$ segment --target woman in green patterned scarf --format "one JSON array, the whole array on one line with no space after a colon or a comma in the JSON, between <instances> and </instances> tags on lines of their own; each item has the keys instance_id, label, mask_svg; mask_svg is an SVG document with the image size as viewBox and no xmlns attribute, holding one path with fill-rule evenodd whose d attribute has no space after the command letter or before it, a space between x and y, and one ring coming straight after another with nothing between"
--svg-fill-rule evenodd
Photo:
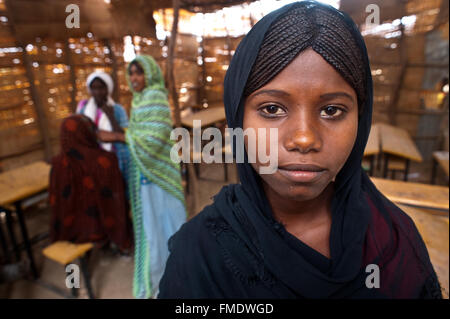
<instances>
[{"instance_id":1,"label":"woman in green patterned scarf","mask_svg":"<svg viewBox=\"0 0 450 319\"><path fill-rule=\"evenodd\" d=\"M170 151L175 142L169 139L172 128L171 116L162 72L152 56L138 56L128 65L127 72L128 82L133 93L130 123L125 135L126 142L129 147L132 159L130 167L129 187L135 238L135 264L133 288L133 293L136 298L151 298L157 296L159 283L164 271L165 265L169 254L167 241L180 227L186 220L186 212L179 164L173 162L170 158Z\"/></svg>"}]
</instances>

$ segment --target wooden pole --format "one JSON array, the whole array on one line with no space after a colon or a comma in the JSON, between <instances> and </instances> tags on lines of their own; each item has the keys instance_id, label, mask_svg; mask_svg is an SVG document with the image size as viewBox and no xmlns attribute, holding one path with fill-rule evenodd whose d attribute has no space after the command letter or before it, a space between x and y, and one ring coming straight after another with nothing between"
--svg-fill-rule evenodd
<instances>
[{"instance_id":1,"label":"wooden pole","mask_svg":"<svg viewBox=\"0 0 450 319\"><path fill-rule=\"evenodd\" d=\"M252 29L255 24L255 21L252 16L250 9L249 11L249 15L250 25ZM249 0L246 4L248 8L249 7L250 1Z\"/></svg>"},{"instance_id":2,"label":"wooden pole","mask_svg":"<svg viewBox=\"0 0 450 319\"><path fill-rule=\"evenodd\" d=\"M16 41L16 45L22 49L23 55L22 54L23 61L26 71L26 76L30 84L31 97L33 101L35 108L37 119L38 126L43 140L44 148L45 160L49 162L52 156L51 144L50 139L50 135L48 129L49 126L47 118L46 113L41 102L38 91L35 84L35 80L31 63L30 59L26 51L25 46L18 35L15 28L14 17L14 12L12 8L10 0L5 0L5 4L9 15L9 20L12 34Z\"/></svg>"},{"instance_id":3,"label":"wooden pole","mask_svg":"<svg viewBox=\"0 0 450 319\"><path fill-rule=\"evenodd\" d=\"M205 22L205 17L203 14L203 21L202 36L201 49L202 47L201 54L202 63L201 74L201 90L200 88L201 103L200 103L202 107L205 102L207 102L206 89L206 84L207 84L206 80L207 72L206 74L205 53L205 41L206 37L205 32L205 27L206 23Z\"/></svg>"},{"instance_id":4,"label":"wooden pole","mask_svg":"<svg viewBox=\"0 0 450 319\"><path fill-rule=\"evenodd\" d=\"M396 85L394 86L393 97L389 106L388 111L389 120L390 124L395 126L397 123L397 115L398 103L400 99L400 95L408 64L408 55L406 46L405 31L405 26L402 20L399 27L399 30L401 33L399 41L400 59L400 63L401 67L399 77ZM397 3L402 9L401 20L406 14L406 0L398 0Z\"/></svg>"},{"instance_id":5,"label":"wooden pole","mask_svg":"<svg viewBox=\"0 0 450 319\"><path fill-rule=\"evenodd\" d=\"M72 112L75 113L77 105L76 100L77 89L76 82L76 78L75 71L72 59L71 52L69 45L69 41L67 39L65 43L66 59L66 63L69 67L70 71L70 84L72 87L72 89L70 93L71 99L71 104L70 102Z\"/></svg>"},{"instance_id":6,"label":"wooden pole","mask_svg":"<svg viewBox=\"0 0 450 319\"><path fill-rule=\"evenodd\" d=\"M394 85L393 97L389 106L388 111L389 120L390 124L395 126L397 123L397 115L398 103L400 99L401 92L402 86L406 73L408 58L406 48L405 49L406 44L404 32L404 25L402 22L400 25L401 36L399 42L400 58L401 67L399 77L395 86Z\"/></svg>"},{"instance_id":7,"label":"wooden pole","mask_svg":"<svg viewBox=\"0 0 450 319\"><path fill-rule=\"evenodd\" d=\"M230 34L226 24L225 15L223 12L222 17L223 17L226 34L227 50L228 64L232 63L231 62L232 57L231 52L231 43Z\"/></svg>"},{"instance_id":8,"label":"wooden pole","mask_svg":"<svg viewBox=\"0 0 450 319\"><path fill-rule=\"evenodd\" d=\"M206 75L205 56L205 44L204 46L205 41L205 37L203 34L202 38L201 47L202 48L201 55L202 62L201 75L200 95L200 103L199 103L202 107L204 102L207 101L206 96L206 87L205 89L206 83Z\"/></svg>"},{"instance_id":9,"label":"wooden pole","mask_svg":"<svg viewBox=\"0 0 450 319\"><path fill-rule=\"evenodd\" d=\"M113 96L114 101L117 103L119 102L120 94L120 88L119 86L117 74L118 70L117 61L114 53L112 49L111 44L109 39L105 39L105 44L108 49L109 53L109 56L111 60L112 72L112 77L114 85Z\"/></svg>"},{"instance_id":10,"label":"wooden pole","mask_svg":"<svg viewBox=\"0 0 450 319\"><path fill-rule=\"evenodd\" d=\"M173 8L173 21L170 40L168 50L168 56L167 67L168 81L169 91L172 97L173 105L174 118L175 126L178 127L181 125L181 119L179 106L178 95L176 89L175 77L174 72L174 56L176 44L176 40L178 29L179 12L180 4L180 0L172 0Z\"/></svg>"}]
</instances>

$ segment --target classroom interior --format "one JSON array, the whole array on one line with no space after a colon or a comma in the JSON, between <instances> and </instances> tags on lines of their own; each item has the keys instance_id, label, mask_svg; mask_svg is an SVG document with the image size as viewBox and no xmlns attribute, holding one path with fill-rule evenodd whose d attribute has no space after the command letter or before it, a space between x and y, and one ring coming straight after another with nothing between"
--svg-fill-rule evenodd
<instances>
[{"instance_id":1,"label":"classroom interior","mask_svg":"<svg viewBox=\"0 0 450 319\"><path fill-rule=\"evenodd\" d=\"M0 233L1 237L0 266L11 265L10 278L0 283L0 298L132 298L133 258L85 245L59 246L50 252L48 188L51 158L59 152L59 133L62 120L74 112L78 103L89 96L86 87L86 77L97 69L111 74L114 84L113 98L130 111L132 96L126 78L126 65L135 55L148 54L155 58L164 73L174 125L192 131L194 120L202 120L202 128L215 127L223 130L226 122L223 100L223 79L236 47L253 25L267 13L291 1L285 0L166 0L146 1L124 0L42 0L0 0ZM322 1L348 13L360 28L368 50L374 86L374 100L372 126L362 165L380 191L412 217L426 244L445 298L449 297L449 130L448 126L449 2L445 0L326 0ZM212 197L226 184L239 182L235 164L182 164L182 174L189 219L213 201ZM87 276L82 278L80 291L74 292L65 287L65 265L71 262L83 263ZM66 6L76 3L80 9L80 28L65 28ZM372 5L378 7L380 20L375 22L367 17L377 10ZM90 254L88 262L83 257Z\"/></svg>"}]
</instances>

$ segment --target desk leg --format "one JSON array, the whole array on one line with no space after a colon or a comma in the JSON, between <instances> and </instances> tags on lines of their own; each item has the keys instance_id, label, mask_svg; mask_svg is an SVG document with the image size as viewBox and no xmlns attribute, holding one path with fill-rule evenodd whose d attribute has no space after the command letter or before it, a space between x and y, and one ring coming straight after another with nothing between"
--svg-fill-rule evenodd
<instances>
[{"instance_id":1,"label":"desk leg","mask_svg":"<svg viewBox=\"0 0 450 319\"><path fill-rule=\"evenodd\" d=\"M374 164L375 155L371 155L373 156L370 156L370 163L369 176L373 176Z\"/></svg>"},{"instance_id":2,"label":"desk leg","mask_svg":"<svg viewBox=\"0 0 450 319\"><path fill-rule=\"evenodd\" d=\"M405 166L404 177L404 181L407 181L408 179L409 168L410 164L410 160L408 159L406 159Z\"/></svg>"},{"instance_id":3,"label":"desk leg","mask_svg":"<svg viewBox=\"0 0 450 319\"><path fill-rule=\"evenodd\" d=\"M381 168L382 158L383 153L381 152L380 151L377 155L377 171L380 171Z\"/></svg>"},{"instance_id":4,"label":"desk leg","mask_svg":"<svg viewBox=\"0 0 450 319\"><path fill-rule=\"evenodd\" d=\"M388 153L384 153L383 156L384 156L384 160L383 177L386 178L387 178L388 170L388 165L389 155Z\"/></svg>"},{"instance_id":5,"label":"desk leg","mask_svg":"<svg viewBox=\"0 0 450 319\"><path fill-rule=\"evenodd\" d=\"M0 243L2 247L4 254L4 258L6 263L9 264L11 261L10 256L6 242L5 235L4 237L3 229L1 223L0 224Z\"/></svg>"},{"instance_id":6,"label":"desk leg","mask_svg":"<svg viewBox=\"0 0 450 319\"><path fill-rule=\"evenodd\" d=\"M38 279L38 274L33 255L32 250L31 244L28 236L28 232L26 226L21 207L20 202L16 202L15 205L21 231L26 251L30 264L30 268L34 279Z\"/></svg>"},{"instance_id":7,"label":"desk leg","mask_svg":"<svg viewBox=\"0 0 450 319\"><path fill-rule=\"evenodd\" d=\"M16 239L14 231L12 216L12 212L10 210L6 209L4 209L4 211L6 215L6 222L9 235L13 248L17 262L20 261L20 252Z\"/></svg>"},{"instance_id":8,"label":"desk leg","mask_svg":"<svg viewBox=\"0 0 450 319\"><path fill-rule=\"evenodd\" d=\"M435 184L437 167L437 162L433 157L432 162L432 171L431 180L431 184Z\"/></svg>"}]
</instances>

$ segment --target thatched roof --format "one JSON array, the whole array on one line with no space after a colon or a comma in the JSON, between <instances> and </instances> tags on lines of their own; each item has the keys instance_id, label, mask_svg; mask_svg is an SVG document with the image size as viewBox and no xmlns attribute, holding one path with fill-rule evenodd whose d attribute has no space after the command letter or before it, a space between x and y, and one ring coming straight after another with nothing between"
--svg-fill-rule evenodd
<instances>
[{"instance_id":1,"label":"thatched roof","mask_svg":"<svg viewBox=\"0 0 450 319\"><path fill-rule=\"evenodd\" d=\"M364 24L366 17L371 13L366 11L367 5L374 4L380 8L380 22L392 21L409 15L419 15L425 20L427 16L431 16L435 21L435 26L444 23L448 21L449 5L449 1L445 0L374 0L341 0L340 6L340 10L344 11L350 15L358 25ZM435 14L435 10L439 8L438 14Z\"/></svg>"},{"instance_id":2,"label":"thatched roof","mask_svg":"<svg viewBox=\"0 0 450 319\"><path fill-rule=\"evenodd\" d=\"M166 8L171 8L173 4L172 0L154 0L150 1L138 0L48 0L0 0L0 14L13 21L16 35L23 42L34 40L38 37L43 38L51 38L55 40L63 40L71 37L75 38L85 36L89 32L93 33L97 38L121 38L126 35L155 36L155 22L152 15L154 10ZM249 1L235 0L180 0L180 8L196 12L207 12ZM80 12L80 28L67 29L65 25L66 18L70 13L66 13L66 7L70 4L75 4L79 6Z\"/></svg>"}]
</instances>

